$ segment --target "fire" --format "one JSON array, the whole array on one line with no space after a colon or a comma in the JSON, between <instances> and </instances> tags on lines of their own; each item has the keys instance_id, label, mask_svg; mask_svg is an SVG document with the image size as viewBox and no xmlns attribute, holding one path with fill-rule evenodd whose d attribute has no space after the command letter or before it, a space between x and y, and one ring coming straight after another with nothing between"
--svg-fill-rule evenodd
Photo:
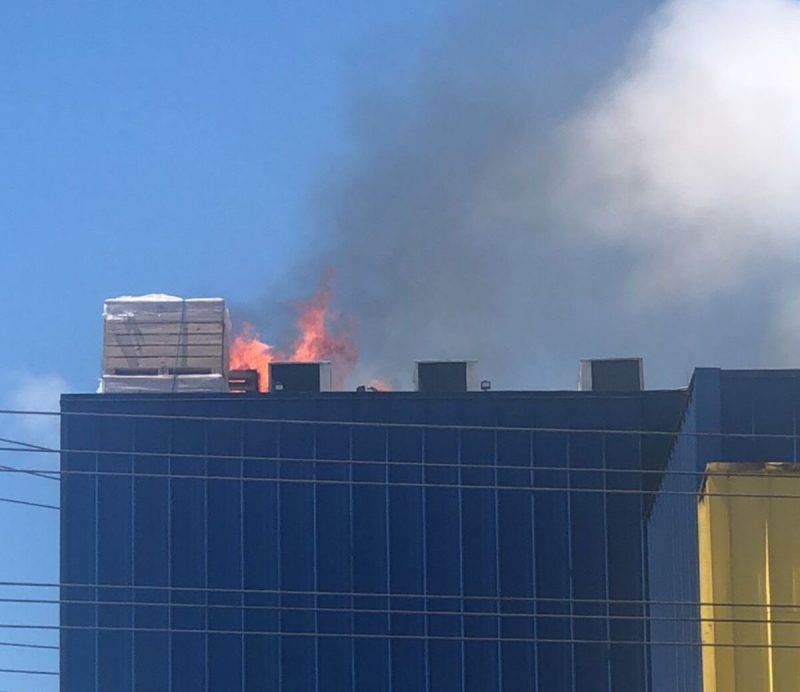
<instances>
[{"instance_id":1,"label":"fire","mask_svg":"<svg viewBox=\"0 0 800 692\"><path fill-rule=\"evenodd\" d=\"M282 360L280 354L270 345L261 341L251 324L245 324L242 333L236 336L231 345L229 361L231 370L248 369L256 369L259 373L259 386L262 391L268 391L269 363L276 360Z\"/></svg>"},{"instance_id":2,"label":"fire","mask_svg":"<svg viewBox=\"0 0 800 692\"><path fill-rule=\"evenodd\" d=\"M319 289L310 299L299 304L296 324L298 335L290 349L283 351L261 340L252 325L245 324L241 334L237 335L231 344L230 369L256 369L259 373L261 391L269 391L269 363L277 361L300 362L331 361L335 388L342 388L345 379L356 363L357 349L346 325L337 313L331 309L332 292L331 287L333 277L330 271L324 278Z\"/></svg>"},{"instance_id":3,"label":"fire","mask_svg":"<svg viewBox=\"0 0 800 692\"><path fill-rule=\"evenodd\" d=\"M390 392L393 390L392 385L385 381L377 378L373 378L368 384L368 388L380 392Z\"/></svg>"}]
</instances>

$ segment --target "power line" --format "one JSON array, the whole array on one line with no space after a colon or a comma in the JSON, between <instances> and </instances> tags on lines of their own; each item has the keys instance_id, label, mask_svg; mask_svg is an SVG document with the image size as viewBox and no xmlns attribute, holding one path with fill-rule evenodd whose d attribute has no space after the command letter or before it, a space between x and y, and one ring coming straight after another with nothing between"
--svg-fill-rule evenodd
<instances>
[{"instance_id":1,"label":"power line","mask_svg":"<svg viewBox=\"0 0 800 692\"><path fill-rule=\"evenodd\" d=\"M0 437L0 443L16 445L16 447L10 448L0 448L1 450L16 451L27 451L43 453L53 453L58 451L50 448L19 440L2 437ZM18 471L30 475L48 479L59 482L59 478L48 473L31 471L12 466L0 465L1 470Z\"/></svg>"},{"instance_id":2,"label":"power line","mask_svg":"<svg viewBox=\"0 0 800 692\"><path fill-rule=\"evenodd\" d=\"M296 485L374 487L393 489L400 488L470 490L486 490L504 492L595 494L608 495L648 495L681 496L700 497L700 491L664 490L655 490L632 488L584 488L571 485L563 486L541 486L534 484L515 485L423 482L407 482L388 479L378 480L353 480L318 478L266 477L164 473L124 471L76 470L58 471L61 476L111 477L159 479L163 481L188 480L216 481L234 483L263 483ZM800 494L779 494L732 492L702 492L702 498L717 497L786 500L800 499ZM536 470L528 467L518 470L528 472Z\"/></svg>"},{"instance_id":3,"label":"power line","mask_svg":"<svg viewBox=\"0 0 800 692\"><path fill-rule=\"evenodd\" d=\"M0 673L13 674L37 675L50 676L58 676L60 672L54 671L33 670L29 669L20 669L0 668Z\"/></svg>"},{"instance_id":4,"label":"power line","mask_svg":"<svg viewBox=\"0 0 800 692\"><path fill-rule=\"evenodd\" d=\"M150 602L137 600L117 601L108 600L0 598L0 603L27 605L77 605L101 608L122 608L126 609L143 608L193 608L247 611L263 611L360 615L409 616L427 617L486 618L501 620L508 618L520 619L571 620L583 621L588 620L646 622L709 623L742 624L800 625L800 620L772 618L716 617L686 617L663 615L596 613L540 613L499 610L492 611L446 610L387 608L373 608L314 606L302 606L279 604L264 605L221 603ZM769 603L759 607L769 611L773 606ZM468 600L454 596L452 600ZM569 601L571 607L575 601ZM603 604L607 609L610 604Z\"/></svg>"},{"instance_id":5,"label":"power line","mask_svg":"<svg viewBox=\"0 0 800 692\"><path fill-rule=\"evenodd\" d=\"M0 642L0 647L19 648L31 649L52 650L58 651L60 647L56 645L48 645L28 643L8 642Z\"/></svg>"},{"instance_id":6,"label":"power line","mask_svg":"<svg viewBox=\"0 0 800 692\"><path fill-rule=\"evenodd\" d=\"M573 434L661 436L670 437L688 437L733 438L752 439L756 437L777 440L798 440L800 433L773 433L705 431L628 429L622 428L582 428L539 426L480 425L468 424L407 423L392 421L371 421L275 418L247 418L235 416L202 416L178 414L159 414L79 411L53 411L0 409L0 415L22 416L67 417L82 417L178 421L255 423L279 425L318 426L335 426L432 430L486 431L491 432L529 432Z\"/></svg>"},{"instance_id":7,"label":"power line","mask_svg":"<svg viewBox=\"0 0 800 692\"><path fill-rule=\"evenodd\" d=\"M60 507L59 506L42 503L21 500L3 497L0 497L0 503L5 503L26 506L37 508L47 509L59 511Z\"/></svg>"},{"instance_id":8,"label":"power line","mask_svg":"<svg viewBox=\"0 0 800 692\"><path fill-rule=\"evenodd\" d=\"M419 467L423 469L454 469L492 471L496 470L574 473L599 473L645 475L660 475L669 474L693 476L704 476L703 472L683 471L661 471L653 469L632 469L598 467L530 466L424 461L403 461L388 459L379 460L365 459L335 459L304 457L286 457L237 454L196 454L166 451L162 452L91 449L24 450L0 446L0 452L51 453L57 454L130 457L225 461L235 461L289 463L311 463L325 465L382 466L407 468L412 467ZM733 475L731 474L713 473L709 475ZM758 477L757 473L743 474ZM777 477L779 472L775 472L771 477ZM47 473L58 474L58 470Z\"/></svg>"},{"instance_id":9,"label":"power line","mask_svg":"<svg viewBox=\"0 0 800 692\"><path fill-rule=\"evenodd\" d=\"M5 465L0 465L0 471L5 471L19 473L33 476L58 482L61 480L56 476L48 474L50 473L23 469L23 468Z\"/></svg>"},{"instance_id":10,"label":"power line","mask_svg":"<svg viewBox=\"0 0 800 692\"><path fill-rule=\"evenodd\" d=\"M753 471L732 472L634 468L554 466L464 463L421 460L369 459L342 459L311 457L290 457L235 454L193 453L166 451L161 452L133 450L79 449L64 448L32 449L21 449L10 447L0 447L0 452L66 454L78 456L82 455L177 459L290 463L309 463L329 465L382 466L407 468L469 470L497 471L523 471L565 473L626 474L648 476L725 477L746 477L763 478L765 474ZM786 474L774 469L769 471L769 478L800 478L800 463L796 474ZM749 462L731 462L736 465L747 466ZM58 470L42 472L56 474ZM785 464L795 464L795 462L777 462Z\"/></svg>"},{"instance_id":11,"label":"power line","mask_svg":"<svg viewBox=\"0 0 800 692\"><path fill-rule=\"evenodd\" d=\"M63 588L195 593L217 594L272 595L291 597L347 597L369 599L397 599L496 602L526 602L565 603L585 605L641 606L678 607L737 607L753 609L768 607L763 603L741 603L721 601L680 601L656 599L624 599L565 597L486 595L454 594L431 593L334 591L312 590L217 587L181 586L70 582L48 583L44 582L0 581L0 587L11 588L35 588L56 589ZM769 609L800 609L800 604L779 603L768 603ZM119 601L124 605L136 603L131 601ZM169 606L167 601L158 605Z\"/></svg>"},{"instance_id":12,"label":"power line","mask_svg":"<svg viewBox=\"0 0 800 692\"><path fill-rule=\"evenodd\" d=\"M417 461L332 459L236 455L214 455L145 451L45 449L20 450L0 447L0 451L20 451L102 456L120 456L127 459L140 457L144 458L239 461L287 464L313 464L317 466L378 466L427 469L444 468L460 471L479 471L490 472L500 470L529 473L636 474L680 475L692 477L800 478L800 465L796 474L782 473L778 470L770 470L766 473L719 471L675 471L667 470L578 467L490 465L444 463ZM245 476L210 476L206 474L189 474L87 470L67 470L55 471L6 468L0 466L0 471L40 474L144 477L178 479L214 480L252 482L278 482L324 484L373 485L399 487L443 487L465 489L521 490L590 493L631 494L697 495L696 491L685 491L630 488L583 488L572 486L507 485L458 483L411 483L386 479L382 481L323 479L276 478ZM703 493L707 497L723 496L761 499L768 497L775 499L800 499L800 495L747 493Z\"/></svg>"},{"instance_id":13,"label":"power line","mask_svg":"<svg viewBox=\"0 0 800 692\"><path fill-rule=\"evenodd\" d=\"M82 476L142 478L169 480L190 480L328 485L341 485L389 487L446 488L465 490L483 490L638 495L666 495L716 497L787 500L800 499L800 495L767 493L725 492L639 488L586 488L573 486L537 486L535 481L528 485L511 485L468 483L403 482L391 479L377 480L355 480L312 478L187 474L168 472L114 471L73 469L54 471L0 466L0 472L25 473L36 475L48 474ZM360 460L335 460L304 458L285 458L273 457L266 461L283 464L345 465L392 466L406 467L422 465L422 470L444 466L457 470L492 472L499 467L470 465L428 465L423 462L370 461ZM637 470L572 467L507 466L505 470L521 473L560 473L569 475L576 472L601 474L609 472L638 474L644 472ZM779 478L800 479L800 466L797 474L786 474L779 471L753 472L675 472L676 475L702 475L708 478L750 478L768 480ZM109 454L130 457L189 458L198 463L214 459L213 455L175 455L168 453L120 452L107 452L100 450L79 450L80 454L104 455ZM224 455L223 459L230 461L264 461L266 459L241 455ZM0 448L0 451L19 451Z\"/></svg>"},{"instance_id":14,"label":"power line","mask_svg":"<svg viewBox=\"0 0 800 692\"><path fill-rule=\"evenodd\" d=\"M0 437L0 442L7 444L12 444L27 448L33 450L47 452L52 452L57 451L52 448L10 438Z\"/></svg>"},{"instance_id":15,"label":"power line","mask_svg":"<svg viewBox=\"0 0 800 692\"><path fill-rule=\"evenodd\" d=\"M397 640L511 643L620 646L632 646L644 648L650 646L677 647L741 648L748 649L787 650L800 650L800 644L786 644L747 642L743 643L737 642L725 643L717 642L681 641L590 639L565 638L558 639L494 636L460 636L420 634L409 634L345 633L309 631L261 631L229 629L154 627L74 625L38 625L0 624L0 629L56 631L129 632L140 632L178 634L224 635L240 637L246 636L265 637L288 637Z\"/></svg>"}]
</instances>

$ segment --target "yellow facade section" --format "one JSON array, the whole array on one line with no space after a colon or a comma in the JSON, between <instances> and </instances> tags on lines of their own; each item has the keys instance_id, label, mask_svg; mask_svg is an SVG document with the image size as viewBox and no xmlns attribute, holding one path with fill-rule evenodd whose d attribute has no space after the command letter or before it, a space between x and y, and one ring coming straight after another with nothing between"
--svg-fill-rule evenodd
<instances>
[{"instance_id":1,"label":"yellow facade section","mask_svg":"<svg viewBox=\"0 0 800 692\"><path fill-rule=\"evenodd\" d=\"M800 467L784 463L754 464L710 463L698 509L704 692L800 692Z\"/></svg>"}]
</instances>

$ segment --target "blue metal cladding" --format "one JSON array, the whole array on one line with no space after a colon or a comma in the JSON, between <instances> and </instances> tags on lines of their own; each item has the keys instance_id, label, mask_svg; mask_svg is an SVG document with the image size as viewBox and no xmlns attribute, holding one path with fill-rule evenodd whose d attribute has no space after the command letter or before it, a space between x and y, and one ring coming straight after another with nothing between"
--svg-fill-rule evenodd
<instances>
[{"instance_id":1,"label":"blue metal cladding","mask_svg":"<svg viewBox=\"0 0 800 692\"><path fill-rule=\"evenodd\" d=\"M338 394L303 396L72 395L63 398L62 467L66 472L62 485L61 692L237 692L328 692L564 692L649 689L645 645L645 538L641 489L642 437L634 431L654 429L653 409L677 419L682 393L650 392L632 395L595 395L588 393L480 393L447 396Z\"/></svg>"},{"instance_id":2,"label":"blue metal cladding","mask_svg":"<svg viewBox=\"0 0 800 692\"><path fill-rule=\"evenodd\" d=\"M797 424L800 411L800 371L726 371L715 369L700 369L695 372L680 430L668 458L667 469L648 520L648 564L649 570L651 663L653 692L702 692L702 676L699 621L699 577L697 531L697 494L707 463L717 461L737 462L780 461L797 462Z\"/></svg>"}]
</instances>

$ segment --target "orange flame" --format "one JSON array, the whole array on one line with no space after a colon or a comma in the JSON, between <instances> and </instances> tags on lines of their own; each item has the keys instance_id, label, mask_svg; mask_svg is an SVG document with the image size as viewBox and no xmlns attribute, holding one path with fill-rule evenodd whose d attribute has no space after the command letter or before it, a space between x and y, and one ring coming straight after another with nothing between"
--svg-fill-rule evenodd
<instances>
[{"instance_id":1,"label":"orange flame","mask_svg":"<svg viewBox=\"0 0 800 692\"><path fill-rule=\"evenodd\" d=\"M298 315L296 323L298 335L289 351L285 352L261 340L252 325L245 324L242 333L236 336L231 344L230 369L256 369L259 373L261 391L269 391L269 363L277 361L300 362L331 361L334 387L341 388L345 379L356 363L357 349L354 342L339 315L331 310L331 285L333 276L330 272L324 277L320 289L310 299L298 305Z\"/></svg>"},{"instance_id":2,"label":"orange flame","mask_svg":"<svg viewBox=\"0 0 800 692\"><path fill-rule=\"evenodd\" d=\"M374 390L378 392L389 392L393 391L392 385L385 381L377 378L373 378L368 384L368 388Z\"/></svg>"}]
</instances>

